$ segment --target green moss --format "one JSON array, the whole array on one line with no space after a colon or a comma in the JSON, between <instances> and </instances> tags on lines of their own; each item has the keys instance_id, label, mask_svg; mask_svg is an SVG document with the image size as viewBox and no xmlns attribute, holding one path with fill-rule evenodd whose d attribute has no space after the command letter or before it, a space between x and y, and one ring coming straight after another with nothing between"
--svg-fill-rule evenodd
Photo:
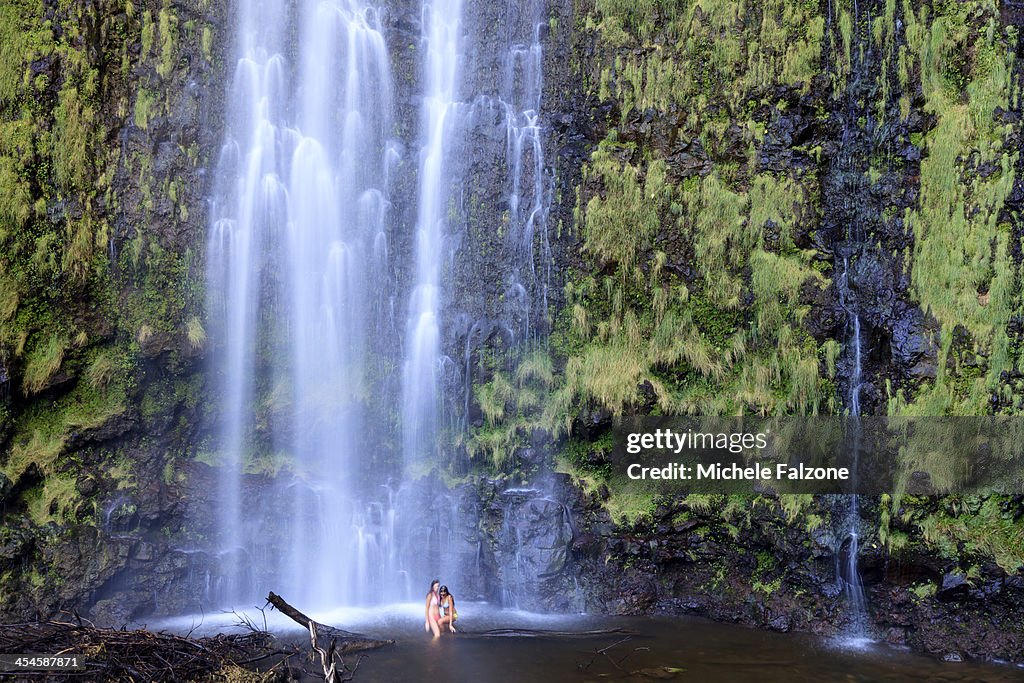
<instances>
[{"instance_id":1,"label":"green moss","mask_svg":"<svg viewBox=\"0 0 1024 683\"><path fill-rule=\"evenodd\" d=\"M83 73L66 80L58 96L58 104L54 112L55 169L58 186L66 190L83 189L88 187L93 176L92 159L96 152L93 148L94 125L97 113L91 101L96 97L98 72L83 66Z\"/></svg>"},{"instance_id":2,"label":"green moss","mask_svg":"<svg viewBox=\"0 0 1024 683\"><path fill-rule=\"evenodd\" d=\"M917 584L910 589L912 593L916 596L918 600L924 600L933 596L934 596L937 591L937 585L931 582L927 582L925 583Z\"/></svg>"},{"instance_id":3,"label":"green moss","mask_svg":"<svg viewBox=\"0 0 1024 683\"><path fill-rule=\"evenodd\" d=\"M42 20L43 5L35 0L8 0L0 5L0 107L4 106L18 98L20 90L25 86L28 75L25 65L35 55L43 56L48 50L52 37L47 23Z\"/></svg>"},{"instance_id":4,"label":"green moss","mask_svg":"<svg viewBox=\"0 0 1024 683\"><path fill-rule=\"evenodd\" d=\"M989 412L990 397L1003 371L1015 364L1006 330L1010 318L1020 310L1018 277L1010 257L1012 230L1000 217L1013 184L1019 151L1002 149L1002 140L1009 130L995 122L995 110L1008 107L1012 86L1009 76L1013 55L1009 47L1012 36L971 29L978 17L991 17L992 8L979 3L944 4L930 23L925 10L909 16L908 34L909 58L918 60L927 110L936 117L936 125L920 141L927 153L921 164L921 198L919 206L904 218L915 234L911 275L914 291L924 308L942 324L940 365L937 379L909 402L899 398L889 405L892 413L923 414L975 414ZM982 356L988 359L986 376L968 380L947 352L957 328L966 331ZM981 178L973 164L993 164L997 172Z\"/></svg>"},{"instance_id":5,"label":"green moss","mask_svg":"<svg viewBox=\"0 0 1024 683\"><path fill-rule=\"evenodd\" d=\"M174 71L176 64L176 47L178 40L179 20L176 14L171 8L168 1L160 11L158 18L158 35L160 43L160 54L157 66L157 71L161 78L167 79Z\"/></svg>"},{"instance_id":6,"label":"green moss","mask_svg":"<svg viewBox=\"0 0 1024 683\"><path fill-rule=\"evenodd\" d=\"M797 208L807 197L795 181L758 174L748 192L733 190L714 173L680 190L667 181L666 168L659 160L651 161L646 172L614 160L629 150L615 143L614 136L594 156L601 189L579 212L585 222L585 247L598 257L601 268L615 273L567 287L567 304L572 312L569 334L579 341L565 364L565 383L557 392L556 406L591 399L618 413L637 402L637 386L647 381L654 390L662 413L726 413L747 409L764 414L794 411L816 413L823 407L830 385L820 377L819 349L799 327L809 308L799 300L808 282L824 288L828 283L812 265L815 253L796 250L791 234L797 223ZM701 279L691 285L678 284L665 272L666 252L649 250L654 241L673 231L686 237L696 253L694 260ZM640 201L646 202L640 214L626 209ZM765 231L772 232L772 249L766 248ZM651 178L657 179L660 189L646 189Z\"/></svg>"},{"instance_id":7,"label":"green moss","mask_svg":"<svg viewBox=\"0 0 1024 683\"><path fill-rule=\"evenodd\" d=\"M28 394L34 394L41 391L60 368L63 362L65 353L70 345L65 336L59 333L55 333L33 345L28 352L25 369L23 375L23 390Z\"/></svg>"},{"instance_id":8,"label":"green moss","mask_svg":"<svg viewBox=\"0 0 1024 683\"><path fill-rule=\"evenodd\" d=\"M640 521L651 521L659 503L659 497L648 492L633 490L613 493L603 504L612 519L618 523L628 525L634 524Z\"/></svg>"},{"instance_id":9,"label":"green moss","mask_svg":"<svg viewBox=\"0 0 1024 683\"><path fill-rule=\"evenodd\" d=\"M944 511L921 518L917 523L925 542L937 548L950 558L959 558L961 553L959 544L963 544L963 553L991 558L1009 574L1014 574L1024 567L1024 524L1014 520L1013 511L995 496L983 499L968 499L967 506L958 510L949 508L956 505L956 499L948 500Z\"/></svg>"},{"instance_id":10,"label":"green moss","mask_svg":"<svg viewBox=\"0 0 1024 683\"><path fill-rule=\"evenodd\" d=\"M600 71L599 98L617 97L623 104L624 117L634 108L667 110L682 106L696 113L704 110L711 101L724 94L730 104L737 105L748 91L767 91L776 83L787 83L808 92L813 75L818 71L826 21L818 4L770 0L746 7L722 0L623 2L619 0L599 0L593 17L588 17L586 27L598 31L603 45L615 54L614 66Z\"/></svg>"},{"instance_id":11,"label":"green moss","mask_svg":"<svg viewBox=\"0 0 1024 683\"><path fill-rule=\"evenodd\" d=\"M146 11L142 16L141 43L141 52L143 57L147 57L150 53L152 49L156 32L157 25L150 12Z\"/></svg>"},{"instance_id":12,"label":"green moss","mask_svg":"<svg viewBox=\"0 0 1024 683\"><path fill-rule=\"evenodd\" d=\"M483 376L490 376L489 381L475 384L473 390L473 401L484 417L483 425L471 427L466 434L455 435L456 445L464 447L470 458L489 467L500 469L511 464L510 456L527 443L527 436L537 429L548 427L546 420L551 408L551 391L555 376L551 356L543 347L535 348L527 347L522 349L487 352L483 353L478 360L476 372Z\"/></svg>"},{"instance_id":13,"label":"green moss","mask_svg":"<svg viewBox=\"0 0 1024 683\"><path fill-rule=\"evenodd\" d=\"M141 129L145 130L148 126L149 121L156 112L156 110L159 105L159 94L144 88L139 90L136 99L134 111L134 124Z\"/></svg>"},{"instance_id":14,"label":"green moss","mask_svg":"<svg viewBox=\"0 0 1024 683\"><path fill-rule=\"evenodd\" d=\"M765 551L761 551L756 554L757 565L751 578L751 587L753 591L762 593L767 597L780 590L782 580L780 575L769 579L769 575L776 574L778 570L776 561L773 555Z\"/></svg>"},{"instance_id":15,"label":"green moss","mask_svg":"<svg viewBox=\"0 0 1024 683\"><path fill-rule=\"evenodd\" d=\"M43 526L49 523L65 524L72 519L75 509L80 501L80 497L75 487L75 478L68 474L54 474L46 478L45 482L28 493L25 497L29 519L38 526Z\"/></svg>"},{"instance_id":16,"label":"green moss","mask_svg":"<svg viewBox=\"0 0 1024 683\"><path fill-rule=\"evenodd\" d=\"M519 426L514 420L510 422L473 429L465 443L467 453L472 460L484 455L488 458L487 463L496 468L504 467L520 444L520 438Z\"/></svg>"},{"instance_id":17,"label":"green moss","mask_svg":"<svg viewBox=\"0 0 1024 683\"><path fill-rule=\"evenodd\" d=\"M117 369L117 355L110 349L103 349L94 356L85 373L85 378L93 388L99 390L104 388L109 384Z\"/></svg>"},{"instance_id":18,"label":"green moss","mask_svg":"<svg viewBox=\"0 0 1024 683\"><path fill-rule=\"evenodd\" d=\"M99 428L121 415L128 409L123 376L115 375L114 379L101 389L86 381L80 381L71 392L51 403L44 404L34 403L16 421L11 450L0 464L4 473L15 481L31 464L35 464L44 475L54 471L72 433L79 433Z\"/></svg>"},{"instance_id":19,"label":"green moss","mask_svg":"<svg viewBox=\"0 0 1024 683\"><path fill-rule=\"evenodd\" d=\"M201 37L201 48L204 59L208 62L213 62L213 52L214 36L213 29L209 26L203 26Z\"/></svg>"},{"instance_id":20,"label":"green moss","mask_svg":"<svg viewBox=\"0 0 1024 683\"><path fill-rule=\"evenodd\" d=\"M478 404L483 412L489 426L494 427L505 419L507 406L513 399L515 395L514 387L503 373L497 373L490 382L474 387L474 393Z\"/></svg>"},{"instance_id":21,"label":"green moss","mask_svg":"<svg viewBox=\"0 0 1024 683\"><path fill-rule=\"evenodd\" d=\"M585 249L606 261L616 263L628 270L635 262L637 254L644 248L658 226L661 201L666 195L664 162L652 163L642 178L638 169L621 158L629 153L628 146L619 145L613 136L600 143L592 158L586 177L601 183L604 191L590 199L586 207L584 226Z\"/></svg>"},{"instance_id":22,"label":"green moss","mask_svg":"<svg viewBox=\"0 0 1024 683\"><path fill-rule=\"evenodd\" d=\"M613 444L613 434L608 431L593 441L584 441L576 439L569 440L564 447L561 457L565 463L573 472L596 476L606 480L611 473L611 464L604 459L611 451Z\"/></svg>"},{"instance_id":23,"label":"green moss","mask_svg":"<svg viewBox=\"0 0 1024 683\"><path fill-rule=\"evenodd\" d=\"M245 460L244 471L250 474L258 474L275 477L285 472L291 471L295 469L295 459L291 454L282 452L275 452L271 453L266 453L254 454Z\"/></svg>"},{"instance_id":24,"label":"green moss","mask_svg":"<svg viewBox=\"0 0 1024 683\"><path fill-rule=\"evenodd\" d=\"M195 350L201 349L206 342L206 330L203 329L203 323L197 314L188 318L188 323L185 324L185 335L188 339L188 345Z\"/></svg>"},{"instance_id":25,"label":"green moss","mask_svg":"<svg viewBox=\"0 0 1024 683\"><path fill-rule=\"evenodd\" d=\"M129 490L137 488L137 480L134 467L132 461L123 455L105 464L105 475L115 483L116 490Z\"/></svg>"}]
</instances>

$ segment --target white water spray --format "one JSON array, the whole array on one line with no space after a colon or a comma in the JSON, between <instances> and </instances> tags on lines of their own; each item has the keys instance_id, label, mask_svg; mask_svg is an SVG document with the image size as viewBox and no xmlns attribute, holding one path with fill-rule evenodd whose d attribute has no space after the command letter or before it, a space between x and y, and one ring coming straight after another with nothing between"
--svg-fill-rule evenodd
<instances>
[{"instance_id":1,"label":"white water spray","mask_svg":"<svg viewBox=\"0 0 1024 683\"><path fill-rule=\"evenodd\" d=\"M350 601L354 584L372 593L389 535L385 524L360 506L352 480L359 458L368 330L373 326L366 307L383 295L387 236L387 176L392 158L387 138L391 128L390 67L377 9L349 0L304 3L299 10L283 0L248 0L239 6L237 64L229 97L230 105L213 206L208 265L213 329L221 348L213 360L220 371L224 413L219 445L222 461L218 501L219 541L225 555L220 589L212 599L227 605L266 592L254 577L255 566L270 572L294 595L339 603ZM243 471L255 467L250 455L260 450L281 453L295 473L282 493L287 505L272 523L283 526L290 548L262 548L260 525L268 524L264 501L245 500ZM291 21L299 25L295 66L287 64L285 34Z\"/></svg>"},{"instance_id":2,"label":"white water spray","mask_svg":"<svg viewBox=\"0 0 1024 683\"><path fill-rule=\"evenodd\" d=\"M546 314L548 303L548 287L550 280L551 256L547 222L551 203L551 179L546 166L544 150L544 130L541 118L544 52L541 36L547 25L543 17L545 2L541 0L529 0L522 11L528 20L528 43L513 42L507 49L503 66L505 74L499 99L505 110L507 137L506 157L509 170L509 240L513 257L512 281L506 293L507 313L521 340L529 341L532 335L543 334L547 330L532 330L530 323L534 305Z\"/></svg>"},{"instance_id":3,"label":"white water spray","mask_svg":"<svg viewBox=\"0 0 1024 683\"><path fill-rule=\"evenodd\" d=\"M422 46L426 56L424 64L424 88L421 118L424 139L419 168L418 211L415 246L416 257L415 282L410 301L406 337L406 358L403 379L402 416L403 450L407 464L420 463L432 457L436 443L439 397L441 286L441 265L448 212L447 152L456 128L455 113L457 105L461 38L461 0L425 0L422 8L423 28Z\"/></svg>"}]
</instances>

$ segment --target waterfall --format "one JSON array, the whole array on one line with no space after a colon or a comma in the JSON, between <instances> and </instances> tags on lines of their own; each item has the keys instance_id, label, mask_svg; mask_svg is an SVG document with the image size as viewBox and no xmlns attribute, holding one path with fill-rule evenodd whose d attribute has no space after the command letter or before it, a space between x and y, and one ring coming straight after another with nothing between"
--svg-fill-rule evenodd
<instances>
[{"instance_id":1,"label":"waterfall","mask_svg":"<svg viewBox=\"0 0 1024 683\"><path fill-rule=\"evenodd\" d=\"M317 496L292 496L294 520L287 585L303 586L307 594L335 603L355 586L363 594L381 589L373 581L382 523L372 509L362 510L352 484L359 457L359 437L363 432L360 395L365 385L365 348L370 322L363 304L384 287L380 279L386 264L374 262L378 242L386 239L387 188L381 182L387 175L387 135L390 129L390 71L387 52L375 10L347 3L323 2L307 7L298 43L301 47L298 90L299 107L289 179L288 256L293 406L291 450L298 456ZM310 557L318 557L319 571L309 572Z\"/></svg>"},{"instance_id":2,"label":"waterfall","mask_svg":"<svg viewBox=\"0 0 1024 683\"><path fill-rule=\"evenodd\" d=\"M389 532L379 515L361 505L353 481L359 460L368 336L374 324L370 309L379 310L386 294L388 179L394 155L387 137L391 130L391 72L378 9L353 0L325 0L296 6L283 0L247 0L239 5L235 70L229 94L225 141L217 168L208 253L211 328L219 344L213 363L223 397L218 497L219 545L227 554L216 600L226 605L253 596L266 587L254 585L253 567L268 564L283 588L297 596L338 603L356 587L365 595L376 589ZM293 476L277 476L285 507L268 516L264 500L245 500L243 475L256 451L286 454ZM267 548L260 535L268 525L278 525L278 536L288 539L289 548ZM289 51L286 42L291 30L296 32L295 51Z\"/></svg>"},{"instance_id":3,"label":"waterfall","mask_svg":"<svg viewBox=\"0 0 1024 683\"><path fill-rule=\"evenodd\" d=\"M402 384L403 452L408 463L421 462L432 456L436 440L439 396L438 365L440 361L441 264L448 209L447 155L453 131L460 63L461 0L425 0L422 8L423 32L421 43L426 57L423 67L423 93L421 121L424 138L419 167L418 208L415 245L416 260L415 282L410 301L406 337L406 358Z\"/></svg>"},{"instance_id":4,"label":"waterfall","mask_svg":"<svg viewBox=\"0 0 1024 683\"><path fill-rule=\"evenodd\" d=\"M548 294L551 272L551 254L547 222L551 203L552 187L544 153L545 133L542 116L544 50L541 36L548 27L544 14L545 0L525 0L521 5L521 19L511 25L501 64L504 75L496 101L504 116L506 131L507 192L509 211L509 222L506 242L511 268L505 296L505 315L519 342L519 348L546 337ZM498 535L496 559L501 585L501 602L504 607L517 608L535 606L529 599L535 592L539 579L536 564L524 558L524 542L521 536L521 516L522 497L546 500L546 493L537 489L506 490L502 528ZM470 389L467 385L467 403Z\"/></svg>"},{"instance_id":5,"label":"waterfall","mask_svg":"<svg viewBox=\"0 0 1024 683\"><path fill-rule=\"evenodd\" d=\"M406 334L406 359L403 380L403 450L407 463L421 462L432 455L435 447L439 396L438 365L440 361L441 264L448 209L447 154L453 133L460 62L461 0L425 0L422 10L423 22L422 46L425 54L421 121L424 138L419 167L418 210L415 245L416 256L415 283L411 296Z\"/></svg>"},{"instance_id":6,"label":"waterfall","mask_svg":"<svg viewBox=\"0 0 1024 683\"><path fill-rule=\"evenodd\" d=\"M509 1L501 22L505 42L494 46L466 32L465 8L480 31L495 27L458 0L423 0L420 43L415 48L420 76L411 95L419 108L417 142L389 137L406 127L395 104L383 9L357 0L242 0L238 7L234 71L228 93L224 143L214 178L207 258L212 370L219 397L219 428L210 459L217 459L216 539L211 540L220 559L206 603L223 606L255 599L270 586L307 605L339 605L411 599L432 575L481 583L461 561L479 548L473 507L462 493L442 491L424 474L442 463L444 384L460 373L445 353L444 306L459 302L448 281L466 234L462 177L474 150L463 145L476 101L488 100L501 112L499 125L487 134L505 150L504 168L489 181L507 189L508 231L495 225L510 258L495 278L511 338L537 340L546 332L532 320L546 320L550 259L547 226L553 179L545 163L541 117L543 0ZM414 234L396 236L391 180L416 203ZM494 56L498 78L473 80L487 68L471 61ZM407 301L404 331L393 323L396 299ZM418 149L414 174L402 157L404 148ZM390 263L409 243L410 263ZM399 399L394 421L388 400ZM481 44L471 57L463 45Z\"/></svg>"},{"instance_id":7,"label":"waterfall","mask_svg":"<svg viewBox=\"0 0 1024 683\"><path fill-rule=\"evenodd\" d=\"M840 306L848 316L848 329L847 344L851 358L852 366L846 403L852 428L849 440L851 470L853 474L852 485L856 491L859 462L861 427L858 421L861 415L860 402L863 379L861 327L860 315L856 301L850 288L850 273L849 258L844 256L839 285ZM860 516L859 509L859 497L856 492L850 495L845 525L845 559L836 571L851 609L852 622L850 632L854 638L861 639L865 637L867 625L866 600L858 565Z\"/></svg>"},{"instance_id":8,"label":"waterfall","mask_svg":"<svg viewBox=\"0 0 1024 683\"><path fill-rule=\"evenodd\" d=\"M551 201L551 179L546 166L544 151L544 131L541 120L541 104L543 93L543 53L542 32L548 27L543 17L544 0L527 0L525 11L526 17L518 26L526 29L529 42L519 42L513 33L503 61L504 76L499 101L505 112L507 139L506 157L509 171L508 191L509 223L508 240L512 257L511 281L506 294L506 313L522 341L547 331L531 329L531 317L535 303L543 317L547 313L551 263L551 255L547 223Z\"/></svg>"},{"instance_id":9,"label":"waterfall","mask_svg":"<svg viewBox=\"0 0 1024 683\"><path fill-rule=\"evenodd\" d=\"M871 188L867 176L875 144L874 133L878 124L869 93L873 92L876 56L870 34L870 6L865 8L854 1L850 21L852 33L848 56L850 72L839 102L838 113L842 127L840 145L826 184L827 201L836 216L832 238L835 255L836 287L840 307L846 320L843 360L846 378L844 402L848 416L848 445L854 493L845 497L845 507L839 517L841 526L836 559L836 577L849 606L851 620L847 633L855 644L866 640L868 622L865 592L858 564L860 524L859 497L856 493L861 444L862 394L865 386L863 360L865 344L861 303L858 299L856 281L858 264L870 254L869 236L879 219L871 198ZM829 6L829 24L835 27L833 8ZM834 66L837 72L841 71L838 57ZM843 41L838 39L834 44L838 50Z\"/></svg>"},{"instance_id":10,"label":"waterfall","mask_svg":"<svg viewBox=\"0 0 1024 683\"><path fill-rule=\"evenodd\" d=\"M282 49L283 12L277 4L265 7L252 2L239 5L237 61L228 96L228 132L219 158L207 256L210 323L214 338L220 341L220 353L215 354L214 372L220 379L222 418L218 441L221 458L217 495L218 534L221 552L229 556L225 564L234 567L250 566L248 534L243 525L241 482L244 454L252 449L253 415L251 409L255 376L257 323L262 295L263 255L265 243L281 230L284 212L277 151L281 140L281 112L277 105L285 100ZM223 573L218 598L232 601L239 593L245 576L238 570ZM259 21L259 13L268 12L267 21Z\"/></svg>"}]
</instances>

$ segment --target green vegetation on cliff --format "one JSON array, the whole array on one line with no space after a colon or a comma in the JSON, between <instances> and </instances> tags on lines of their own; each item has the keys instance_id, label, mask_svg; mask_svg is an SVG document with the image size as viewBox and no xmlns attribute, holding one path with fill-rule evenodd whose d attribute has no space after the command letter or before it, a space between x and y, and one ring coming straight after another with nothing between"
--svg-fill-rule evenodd
<instances>
[{"instance_id":1,"label":"green vegetation on cliff","mask_svg":"<svg viewBox=\"0 0 1024 683\"><path fill-rule=\"evenodd\" d=\"M889 411L916 414L989 414L992 395L999 392L1002 373L1019 368L1021 357L1012 347L1008 326L1012 316L1020 314L1022 301L1019 262L1010 254L1015 233L1010 224L1021 218L1005 214L1004 204L1013 187L1020 151L1007 141L1018 134L1018 127L1000 120L1000 112L1009 107L1012 98L1019 107L1020 85L1012 80L1013 46L1018 38L1013 27L1003 30L990 3L945 3L933 8L904 8L909 49L902 62L918 68L927 112L935 117L935 126L924 136L920 203L905 218L914 235L913 253L908 260L915 293L923 309L942 324L937 379L906 404L902 394L894 399ZM970 368L951 349L960 330L970 336L962 343L972 360ZM1006 403L1016 411L1024 398L1011 392Z\"/></svg>"},{"instance_id":2,"label":"green vegetation on cliff","mask_svg":"<svg viewBox=\"0 0 1024 683\"><path fill-rule=\"evenodd\" d=\"M74 543L81 530L100 523L99 500L112 490L137 489L139 467L161 468L169 453L140 464L137 453L159 449L163 430L191 433L197 425L171 420L177 411L196 413L195 380L202 377L192 363L206 340L201 318L204 301L200 227L189 221L189 209L203 200L195 172L201 165L197 102L184 102L186 80L209 77L215 53L212 26L198 19L197 9L212 19L210 2L172 3L166 0L60 1L14 0L0 4L0 383L0 473L15 485L4 502L9 527L35 526L39 542L14 546L11 562L36 563L35 579L4 572L0 592L16 596L9 609L38 597L57 599L54 591L20 591L17 581L53 588L61 578L49 572L45 557L62 543ZM155 377L176 377L155 403L145 391ZM158 406L163 415L156 420L147 407Z\"/></svg>"},{"instance_id":3,"label":"green vegetation on cliff","mask_svg":"<svg viewBox=\"0 0 1024 683\"><path fill-rule=\"evenodd\" d=\"M890 147L869 151L860 185L883 197L896 181L916 184L908 204L883 204L875 221L887 234L867 234L875 249L889 250L908 282L906 296L936 327L919 335L938 357L915 361L935 368L907 378L878 378L882 412L910 415L1017 413L1024 389L1013 382L1021 371L1015 322L1020 318L1019 216L1006 208L1019 164L1019 116L1020 96L1014 61L1017 29L1001 24L998 3L883 1L857 15L852 2L824 4L813 2L739 3L713 0L629 2L598 0L578 5L578 63L584 94L603 104L593 123L600 136L577 187L575 222L580 259L569 275L550 344L555 374L541 405L525 411L489 410L485 402L515 405L514 387L493 382L476 395L489 420L481 434L501 432L500 461L537 426L571 436L558 461L595 493L606 483L602 445L573 433L573 425L596 409L612 414L834 414L844 409L837 370L845 339L822 329L821 309L835 304L834 254L819 249L835 238L822 233L833 207L823 202L823 173L837 166L839 125L853 125ZM994 500L954 512L910 506L923 517L882 538L895 553L911 542L961 558L993 558L1009 573L1019 567L1020 524ZM616 520L643 519L664 501L611 488L601 500ZM879 65L866 86L859 71L869 58ZM900 498L879 507L899 509Z\"/></svg>"}]
</instances>

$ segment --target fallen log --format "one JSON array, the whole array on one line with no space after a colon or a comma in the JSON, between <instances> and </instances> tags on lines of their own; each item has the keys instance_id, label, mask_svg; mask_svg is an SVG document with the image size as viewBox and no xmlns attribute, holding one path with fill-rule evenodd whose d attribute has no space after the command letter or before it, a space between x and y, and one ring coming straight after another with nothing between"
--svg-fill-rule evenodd
<instances>
[{"instance_id":1,"label":"fallen log","mask_svg":"<svg viewBox=\"0 0 1024 683\"><path fill-rule=\"evenodd\" d=\"M309 630L311 623L315 630L318 638L336 641L335 650L341 654L374 649L393 644L394 640L384 640L318 623L288 603L277 594L270 592L267 598L267 602L283 614L302 626L305 630Z\"/></svg>"}]
</instances>

